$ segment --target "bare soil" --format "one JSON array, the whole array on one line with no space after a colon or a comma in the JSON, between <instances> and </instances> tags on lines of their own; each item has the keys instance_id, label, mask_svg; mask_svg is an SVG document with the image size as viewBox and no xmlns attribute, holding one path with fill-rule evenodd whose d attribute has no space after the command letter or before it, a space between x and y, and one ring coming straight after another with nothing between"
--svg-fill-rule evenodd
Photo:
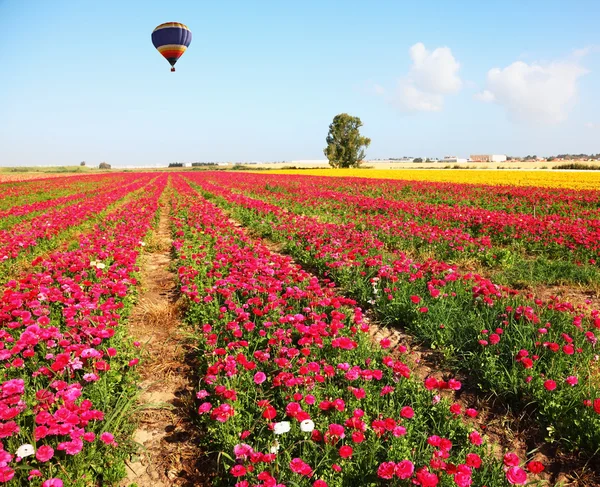
<instances>
[{"instance_id":1,"label":"bare soil","mask_svg":"<svg viewBox=\"0 0 600 487\"><path fill-rule=\"evenodd\" d=\"M194 352L191 342L185 338L185 326L181 321L182 306L177 291L175 275L170 269L171 259L170 255L171 243L168 209L162 202L160 222L156 231L148 243L148 251L144 256L141 272L142 291L130 319L130 335L140 342L144 349L143 360L140 364L142 380L139 386L142 391L139 400L141 412L136 419L138 426L133 439L141 445L139 458L129 463L128 474L122 486L138 485L136 487L196 486L211 485L212 459L198 447L201 433L191 421L194 405L197 380L194 365Z\"/></svg>"}]
</instances>

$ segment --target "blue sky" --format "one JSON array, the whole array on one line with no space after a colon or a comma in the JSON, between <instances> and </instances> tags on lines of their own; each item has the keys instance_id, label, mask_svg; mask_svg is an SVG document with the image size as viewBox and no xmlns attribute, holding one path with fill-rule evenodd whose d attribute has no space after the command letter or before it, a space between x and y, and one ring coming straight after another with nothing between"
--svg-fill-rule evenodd
<instances>
[{"instance_id":1,"label":"blue sky","mask_svg":"<svg viewBox=\"0 0 600 487\"><path fill-rule=\"evenodd\" d=\"M99 163L105 161L118 165L166 164L172 161L322 159L329 122L337 113L346 112L363 119L363 133L373 140L367 158L456 155L465 157L472 153L551 154L566 152L600 152L600 35L596 26L600 13L599 1L397 1L177 1L0 0L0 165ZM184 22L193 32L192 43L171 74L168 64L152 46L150 35L155 26L166 21Z\"/></svg>"}]
</instances>

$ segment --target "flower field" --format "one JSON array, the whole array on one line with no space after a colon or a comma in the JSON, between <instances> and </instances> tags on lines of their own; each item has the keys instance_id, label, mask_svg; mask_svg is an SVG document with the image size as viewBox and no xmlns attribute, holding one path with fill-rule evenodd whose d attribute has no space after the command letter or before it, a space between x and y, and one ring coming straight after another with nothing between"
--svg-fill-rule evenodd
<instances>
[{"instance_id":1,"label":"flower field","mask_svg":"<svg viewBox=\"0 0 600 487\"><path fill-rule=\"evenodd\" d=\"M330 170L315 169L303 170L300 174L307 175L343 176L348 177L435 182L464 183L482 185L498 185L526 187L566 188L586 190L595 190L600 184L600 175L586 172L541 171L513 170L476 170L396 169L369 171L362 169L338 169L334 171ZM299 174L297 170L283 170L270 171L276 174Z\"/></svg>"},{"instance_id":2,"label":"flower field","mask_svg":"<svg viewBox=\"0 0 600 487\"><path fill-rule=\"evenodd\" d=\"M140 451L133 438L144 352L128 321L137 300L140 266L159 221L167 219L172 236L170 254L195 371L192 420L202 433L202 452L216 457L210 485L331 487L348 485L459 486L555 485L574 473L574 463L561 463L561 458L584 459L586 467L596 461L600 436L598 269L600 230L600 192L587 187L480 185L452 182L201 171L174 173L119 173L0 183L0 275L3 279L0 308L0 358L5 366L0 385L0 484L42 487L124 485L128 462ZM531 424L524 447L510 440L512 420L524 414ZM413 357L414 347L439 352L438 362L425 368ZM486 421L505 410L506 434L488 434ZM387 329L403 330L399 340L381 333Z\"/></svg>"}]
</instances>

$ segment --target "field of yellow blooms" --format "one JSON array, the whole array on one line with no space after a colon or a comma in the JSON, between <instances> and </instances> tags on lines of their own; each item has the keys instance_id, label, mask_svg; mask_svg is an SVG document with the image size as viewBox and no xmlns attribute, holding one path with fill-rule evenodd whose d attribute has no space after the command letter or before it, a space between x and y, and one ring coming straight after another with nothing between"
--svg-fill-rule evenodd
<instances>
[{"instance_id":1,"label":"field of yellow blooms","mask_svg":"<svg viewBox=\"0 0 600 487\"><path fill-rule=\"evenodd\" d=\"M315 169L313 170L278 170L268 172L278 174L296 174L326 176L353 177L388 179L404 179L408 180L442 182L482 184L520 186L529 186L583 189L600 189L600 175L596 172L532 171L514 170L463 170L385 169L379 170L357 169Z\"/></svg>"}]
</instances>

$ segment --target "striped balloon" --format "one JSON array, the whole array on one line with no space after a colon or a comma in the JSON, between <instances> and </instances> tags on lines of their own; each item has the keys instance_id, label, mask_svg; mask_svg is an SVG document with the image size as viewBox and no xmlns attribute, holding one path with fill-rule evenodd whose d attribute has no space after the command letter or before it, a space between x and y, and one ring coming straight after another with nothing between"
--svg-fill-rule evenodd
<instances>
[{"instance_id":1,"label":"striped balloon","mask_svg":"<svg viewBox=\"0 0 600 487\"><path fill-rule=\"evenodd\" d=\"M181 23L173 22L168 22L157 26L152 33L152 41L154 46L160 53L172 66L171 71L175 71L174 65L183 54L191 42L192 36L191 32L187 26Z\"/></svg>"}]
</instances>

